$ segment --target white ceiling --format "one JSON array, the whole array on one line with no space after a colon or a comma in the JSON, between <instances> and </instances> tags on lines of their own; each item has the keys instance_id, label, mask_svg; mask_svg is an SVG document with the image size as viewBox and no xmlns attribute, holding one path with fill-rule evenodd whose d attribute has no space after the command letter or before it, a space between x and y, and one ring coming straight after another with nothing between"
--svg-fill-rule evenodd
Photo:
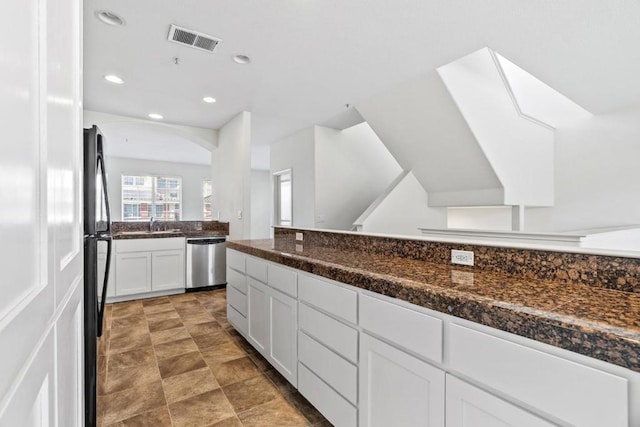
<instances>
[{"instance_id":1,"label":"white ceiling","mask_svg":"<svg viewBox=\"0 0 640 427\"><path fill-rule=\"evenodd\" d=\"M265 145L305 127L327 121L343 111L346 104L356 105L380 92L479 49L487 45L594 114L600 114L640 105L640 3L636 0L274 0L84 0L84 101L86 109L142 118L152 111L162 114L168 123L217 129L240 111L252 111L252 144ZM176 24L224 39L213 55L166 41L170 24ZM107 10L117 13L127 21L124 27L111 27L95 19L96 10ZM116 73L127 81L122 87L105 82L102 75ZM238 65L230 59L235 53L251 56L251 65ZM204 104L201 99L208 94L218 99L217 104Z\"/></svg>"}]
</instances>

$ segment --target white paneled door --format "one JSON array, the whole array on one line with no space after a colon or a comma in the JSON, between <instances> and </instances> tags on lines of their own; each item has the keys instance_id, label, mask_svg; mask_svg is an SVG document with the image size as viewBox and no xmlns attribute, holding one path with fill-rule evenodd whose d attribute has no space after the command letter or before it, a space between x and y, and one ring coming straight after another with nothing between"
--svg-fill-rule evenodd
<instances>
[{"instance_id":1,"label":"white paneled door","mask_svg":"<svg viewBox=\"0 0 640 427\"><path fill-rule=\"evenodd\" d=\"M77 0L22 0L3 2L2 12L5 25L0 26L0 126L2 133L0 156L0 347L0 426L78 426L83 424L83 332L82 324L83 266L81 178L81 51L81 2Z\"/></svg>"}]
</instances>

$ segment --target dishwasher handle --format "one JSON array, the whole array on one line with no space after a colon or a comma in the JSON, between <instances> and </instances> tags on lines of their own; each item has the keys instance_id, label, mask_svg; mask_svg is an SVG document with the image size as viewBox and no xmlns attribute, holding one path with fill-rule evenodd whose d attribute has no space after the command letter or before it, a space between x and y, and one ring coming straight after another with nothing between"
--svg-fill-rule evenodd
<instances>
[{"instance_id":1,"label":"dishwasher handle","mask_svg":"<svg viewBox=\"0 0 640 427\"><path fill-rule=\"evenodd\" d=\"M207 238L203 239L201 238L199 239L187 239L186 243L188 244L197 245L207 245L224 243L227 240L224 238Z\"/></svg>"}]
</instances>

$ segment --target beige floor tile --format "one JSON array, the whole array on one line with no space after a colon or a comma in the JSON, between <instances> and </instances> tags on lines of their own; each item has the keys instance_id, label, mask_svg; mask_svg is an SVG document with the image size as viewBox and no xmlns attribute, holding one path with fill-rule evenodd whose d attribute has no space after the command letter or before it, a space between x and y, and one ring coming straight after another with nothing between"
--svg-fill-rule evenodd
<instances>
[{"instance_id":1,"label":"beige floor tile","mask_svg":"<svg viewBox=\"0 0 640 427\"><path fill-rule=\"evenodd\" d=\"M191 335L192 336L206 335L222 330L221 326L216 322L212 320L206 322L200 323L185 323L185 326Z\"/></svg>"},{"instance_id":2,"label":"beige floor tile","mask_svg":"<svg viewBox=\"0 0 640 427\"><path fill-rule=\"evenodd\" d=\"M146 319L144 313L139 314L125 317L117 318L113 317L111 324L111 330L113 331L118 329L122 329L127 330L133 327L144 327Z\"/></svg>"},{"instance_id":3,"label":"beige floor tile","mask_svg":"<svg viewBox=\"0 0 640 427\"><path fill-rule=\"evenodd\" d=\"M174 318L160 319L149 321L149 328L150 332L155 332L164 330L171 329L183 326L182 321L178 317ZM163 313L157 313L160 314L165 314Z\"/></svg>"},{"instance_id":4,"label":"beige floor tile","mask_svg":"<svg viewBox=\"0 0 640 427\"><path fill-rule=\"evenodd\" d=\"M171 358L158 360L159 367L162 378L164 379L187 372L208 367L200 352L196 351L194 352L188 353L177 356Z\"/></svg>"},{"instance_id":5,"label":"beige floor tile","mask_svg":"<svg viewBox=\"0 0 640 427\"><path fill-rule=\"evenodd\" d=\"M119 353L139 348L151 346L150 334L147 333L142 335L136 336L134 340L130 337L122 337L111 339L109 345L109 355L115 353Z\"/></svg>"},{"instance_id":6,"label":"beige floor tile","mask_svg":"<svg viewBox=\"0 0 640 427\"><path fill-rule=\"evenodd\" d=\"M237 417L238 416L233 416L233 417L225 419L225 420L218 422L207 427L243 427L242 424Z\"/></svg>"},{"instance_id":7,"label":"beige floor tile","mask_svg":"<svg viewBox=\"0 0 640 427\"><path fill-rule=\"evenodd\" d=\"M120 427L172 427L172 424L169 412L167 406L163 406L122 421L117 425Z\"/></svg>"},{"instance_id":8,"label":"beige floor tile","mask_svg":"<svg viewBox=\"0 0 640 427\"><path fill-rule=\"evenodd\" d=\"M143 308L145 314L148 315L157 313L168 312L174 311L174 308L172 304L167 299L167 301L161 304L157 304L153 305L145 306Z\"/></svg>"},{"instance_id":9,"label":"beige floor tile","mask_svg":"<svg viewBox=\"0 0 640 427\"><path fill-rule=\"evenodd\" d=\"M169 303L171 302L168 296L162 296L162 297L150 298L142 300L142 303L143 307L147 307L155 305L159 305Z\"/></svg>"},{"instance_id":10,"label":"beige floor tile","mask_svg":"<svg viewBox=\"0 0 640 427\"><path fill-rule=\"evenodd\" d=\"M300 427L309 425L307 421L292 405L282 398L278 398L267 403L237 414L244 427L263 427L267 426L290 427Z\"/></svg>"},{"instance_id":11,"label":"beige floor tile","mask_svg":"<svg viewBox=\"0 0 640 427\"><path fill-rule=\"evenodd\" d=\"M120 369L128 368L145 365L155 361L155 354L152 347L149 346L110 355L108 361L107 368L112 371Z\"/></svg>"},{"instance_id":12,"label":"beige floor tile","mask_svg":"<svg viewBox=\"0 0 640 427\"><path fill-rule=\"evenodd\" d=\"M182 400L219 388L219 385L209 368L202 368L167 378L163 380L164 393L168 403L171 403Z\"/></svg>"},{"instance_id":13,"label":"beige floor tile","mask_svg":"<svg viewBox=\"0 0 640 427\"><path fill-rule=\"evenodd\" d=\"M201 351L205 351L217 346L231 342L232 342L231 338L221 329L220 330L206 335L202 335L193 337L194 340L198 346Z\"/></svg>"},{"instance_id":14,"label":"beige floor tile","mask_svg":"<svg viewBox=\"0 0 640 427\"><path fill-rule=\"evenodd\" d=\"M138 302L126 302L124 303L117 303L112 306L111 314L113 319L117 319L134 315L138 315L139 316L143 314L143 308L142 303Z\"/></svg>"},{"instance_id":15,"label":"beige floor tile","mask_svg":"<svg viewBox=\"0 0 640 427\"><path fill-rule=\"evenodd\" d=\"M151 342L155 345L167 342L190 338L191 336L185 327L179 327L153 332L151 334Z\"/></svg>"},{"instance_id":16,"label":"beige floor tile","mask_svg":"<svg viewBox=\"0 0 640 427\"><path fill-rule=\"evenodd\" d=\"M160 375L156 361L155 360L145 365L111 370L107 371L107 380L104 386L106 394L109 394L131 388L135 386L139 386L156 382L161 380Z\"/></svg>"},{"instance_id":17,"label":"beige floor tile","mask_svg":"<svg viewBox=\"0 0 640 427\"><path fill-rule=\"evenodd\" d=\"M172 357L191 352L198 351L198 348L192 338L187 338L179 340L172 341L156 345L154 347L156 354L157 359L164 359Z\"/></svg>"},{"instance_id":18,"label":"beige floor tile","mask_svg":"<svg viewBox=\"0 0 640 427\"><path fill-rule=\"evenodd\" d=\"M210 366L212 366L231 360L240 358L246 356L246 353L236 344L230 340L229 341L217 345L202 351L202 355Z\"/></svg>"},{"instance_id":19,"label":"beige floor tile","mask_svg":"<svg viewBox=\"0 0 640 427\"><path fill-rule=\"evenodd\" d=\"M134 416L165 405L166 403L161 383L162 382L158 381L153 383L138 386L110 394L104 396L104 408L103 423L106 425L125 420Z\"/></svg>"},{"instance_id":20,"label":"beige floor tile","mask_svg":"<svg viewBox=\"0 0 640 427\"><path fill-rule=\"evenodd\" d=\"M220 389L208 392L175 403L169 404L169 409L174 426L179 427L187 426L191 427L208 426L233 416L234 412L231 406Z\"/></svg>"},{"instance_id":21,"label":"beige floor tile","mask_svg":"<svg viewBox=\"0 0 640 427\"><path fill-rule=\"evenodd\" d=\"M210 367L216 379L221 386L225 386L240 381L260 375L260 372L248 356L221 363Z\"/></svg>"},{"instance_id":22,"label":"beige floor tile","mask_svg":"<svg viewBox=\"0 0 640 427\"><path fill-rule=\"evenodd\" d=\"M226 386L222 388L234 409L238 413L245 411L259 405L263 404L279 397L279 394L271 382L265 376L261 375L256 377L251 378Z\"/></svg>"},{"instance_id":23,"label":"beige floor tile","mask_svg":"<svg viewBox=\"0 0 640 427\"><path fill-rule=\"evenodd\" d=\"M106 305L105 323L111 322L99 360L99 389L98 404L99 426L167 426L240 427L244 425L261 427L311 425L318 427L327 427L331 425L226 321L226 290L217 290L149 299L125 303Z\"/></svg>"}]
</instances>

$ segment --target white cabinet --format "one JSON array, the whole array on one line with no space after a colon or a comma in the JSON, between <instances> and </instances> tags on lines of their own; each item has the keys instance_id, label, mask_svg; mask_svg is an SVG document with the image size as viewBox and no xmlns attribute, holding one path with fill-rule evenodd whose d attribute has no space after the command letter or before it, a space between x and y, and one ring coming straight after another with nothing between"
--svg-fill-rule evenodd
<instances>
[{"instance_id":1,"label":"white cabinet","mask_svg":"<svg viewBox=\"0 0 640 427\"><path fill-rule=\"evenodd\" d=\"M360 426L410 426L445 427L445 372L396 348L363 333L360 338L360 399L359 404Z\"/></svg>"},{"instance_id":2,"label":"white cabinet","mask_svg":"<svg viewBox=\"0 0 640 427\"><path fill-rule=\"evenodd\" d=\"M136 294L146 293L151 291L151 262L152 260L150 252L132 252L130 253L116 254L116 296L120 296Z\"/></svg>"},{"instance_id":3,"label":"white cabinet","mask_svg":"<svg viewBox=\"0 0 640 427\"><path fill-rule=\"evenodd\" d=\"M270 338L269 353L269 359L278 371L293 384L296 384L297 371L297 300L270 288L269 291L269 334Z\"/></svg>"},{"instance_id":4,"label":"white cabinet","mask_svg":"<svg viewBox=\"0 0 640 427\"><path fill-rule=\"evenodd\" d=\"M243 336L248 337L248 322L247 315L248 311L247 284L247 278L245 274L246 264L246 255L237 251L226 249L227 271L226 270L227 279L227 318L230 324L234 326Z\"/></svg>"},{"instance_id":5,"label":"white cabinet","mask_svg":"<svg viewBox=\"0 0 640 427\"><path fill-rule=\"evenodd\" d=\"M106 295L118 300L131 299L122 297L156 295L173 291L183 291L185 282L185 247L184 238L180 237L173 238L157 238L118 240L114 240L114 261L115 295Z\"/></svg>"},{"instance_id":6,"label":"white cabinet","mask_svg":"<svg viewBox=\"0 0 640 427\"><path fill-rule=\"evenodd\" d=\"M640 374L613 365L402 301L273 263L232 250L229 263L228 319L279 372L283 375L336 427L373 426L482 427L543 427L562 425L619 427L639 424L640 412L634 404L640 394Z\"/></svg>"},{"instance_id":7,"label":"white cabinet","mask_svg":"<svg viewBox=\"0 0 640 427\"><path fill-rule=\"evenodd\" d=\"M553 427L554 425L524 410L485 391L471 385L447 373L446 378L446 411L447 427Z\"/></svg>"},{"instance_id":8,"label":"white cabinet","mask_svg":"<svg viewBox=\"0 0 640 427\"><path fill-rule=\"evenodd\" d=\"M227 312L229 320L266 359L292 384L297 385L297 362L298 302L294 296L297 295L297 273L293 270L274 265L262 259L242 254L233 250L228 250L228 284L227 297L228 305ZM289 295L280 291L285 290Z\"/></svg>"},{"instance_id":9,"label":"white cabinet","mask_svg":"<svg viewBox=\"0 0 640 427\"><path fill-rule=\"evenodd\" d=\"M152 269L151 278L152 276L151 287L152 291L166 290L169 289L183 288L185 284L185 254L184 250L164 250L152 252Z\"/></svg>"},{"instance_id":10,"label":"white cabinet","mask_svg":"<svg viewBox=\"0 0 640 427\"><path fill-rule=\"evenodd\" d=\"M521 402L570 425L589 427L621 427L629 425L628 413L629 387L627 379L526 346L457 324L452 324L450 328L449 341L450 365L452 369L477 383L502 393L515 401Z\"/></svg>"},{"instance_id":11,"label":"white cabinet","mask_svg":"<svg viewBox=\"0 0 640 427\"><path fill-rule=\"evenodd\" d=\"M268 290L267 286L249 277L247 279L247 309L248 331L248 339L254 347L264 355L267 351L269 338L268 336L269 328L268 324L269 320L268 306L269 302Z\"/></svg>"}]
</instances>

